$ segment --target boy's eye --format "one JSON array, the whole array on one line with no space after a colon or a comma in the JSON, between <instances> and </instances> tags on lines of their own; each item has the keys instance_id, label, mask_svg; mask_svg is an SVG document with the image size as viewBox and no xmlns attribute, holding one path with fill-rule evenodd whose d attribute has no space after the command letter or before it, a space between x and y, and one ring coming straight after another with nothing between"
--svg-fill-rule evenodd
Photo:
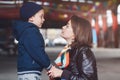
<instances>
[{"instance_id":1,"label":"boy's eye","mask_svg":"<svg viewBox=\"0 0 120 80\"><path fill-rule=\"evenodd\" d=\"M38 16L42 19L44 17L42 16Z\"/></svg>"}]
</instances>

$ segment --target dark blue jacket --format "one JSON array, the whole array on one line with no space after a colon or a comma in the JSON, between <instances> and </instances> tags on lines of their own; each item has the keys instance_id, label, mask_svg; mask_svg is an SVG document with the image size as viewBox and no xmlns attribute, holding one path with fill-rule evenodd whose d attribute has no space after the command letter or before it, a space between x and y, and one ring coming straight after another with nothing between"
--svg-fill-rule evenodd
<instances>
[{"instance_id":1,"label":"dark blue jacket","mask_svg":"<svg viewBox=\"0 0 120 80\"><path fill-rule=\"evenodd\" d=\"M25 71L34 71L32 70L42 71L43 69L44 68L49 69L51 66L50 61L48 56L45 52L45 47L43 37L36 25L33 24L28 22L18 21L14 21L13 26L13 33L14 37L18 40L18 62L17 66L18 72Z\"/></svg>"}]
</instances>

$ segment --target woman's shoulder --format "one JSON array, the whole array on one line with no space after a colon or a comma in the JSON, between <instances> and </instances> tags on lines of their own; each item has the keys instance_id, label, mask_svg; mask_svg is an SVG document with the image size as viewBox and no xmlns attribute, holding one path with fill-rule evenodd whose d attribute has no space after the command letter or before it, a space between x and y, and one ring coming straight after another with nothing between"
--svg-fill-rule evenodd
<instances>
[{"instance_id":1,"label":"woman's shoulder","mask_svg":"<svg viewBox=\"0 0 120 80\"><path fill-rule=\"evenodd\" d=\"M79 48L75 51L78 53L82 55L89 55L93 54L93 53L90 47L89 47L84 46Z\"/></svg>"},{"instance_id":2,"label":"woman's shoulder","mask_svg":"<svg viewBox=\"0 0 120 80\"><path fill-rule=\"evenodd\" d=\"M90 47L86 46L81 46L83 47L79 47L75 50L83 51L86 51L91 50Z\"/></svg>"}]
</instances>

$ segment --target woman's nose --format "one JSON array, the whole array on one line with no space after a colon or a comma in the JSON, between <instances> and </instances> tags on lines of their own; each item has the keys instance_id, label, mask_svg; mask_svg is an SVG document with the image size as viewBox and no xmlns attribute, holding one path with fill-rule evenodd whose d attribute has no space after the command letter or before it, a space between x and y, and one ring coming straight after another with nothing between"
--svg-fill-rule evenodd
<instances>
[{"instance_id":1,"label":"woman's nose","mask_svg":"<svg viewBox=\"0 0 120 80\"><path fill-rule=\"evenodd\" d=\"M61 28L64 29L66 27L64 26Z\"/></svg>"},{"instance_id":2,"label":"woman's nose","mask_svg":"<svg viewBox=\"0 0 120 80\"><path fill-rule=\"evenodd\" d=\"M43 18L43 23L45 20L45 18Z\"/></svg>"}]
</instances>

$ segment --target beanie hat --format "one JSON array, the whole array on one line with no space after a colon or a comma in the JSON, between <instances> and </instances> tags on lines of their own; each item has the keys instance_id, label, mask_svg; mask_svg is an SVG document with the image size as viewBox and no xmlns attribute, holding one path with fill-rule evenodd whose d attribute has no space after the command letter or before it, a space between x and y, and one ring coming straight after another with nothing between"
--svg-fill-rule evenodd
<instances>
[{"instance_id":1,"label":"beanie hat","mask_svg":"<svg viewBox=\"0 0 120 80\"><path fill-rule=\"evenodd\" d=\"M36 14L39 10L43 9L43 7L38 4L37 4L33 2L28 2L24 4L23 5L20 9L20 18L25 21L26 21L31 17Z\"/></svg>"}]
</instances>

